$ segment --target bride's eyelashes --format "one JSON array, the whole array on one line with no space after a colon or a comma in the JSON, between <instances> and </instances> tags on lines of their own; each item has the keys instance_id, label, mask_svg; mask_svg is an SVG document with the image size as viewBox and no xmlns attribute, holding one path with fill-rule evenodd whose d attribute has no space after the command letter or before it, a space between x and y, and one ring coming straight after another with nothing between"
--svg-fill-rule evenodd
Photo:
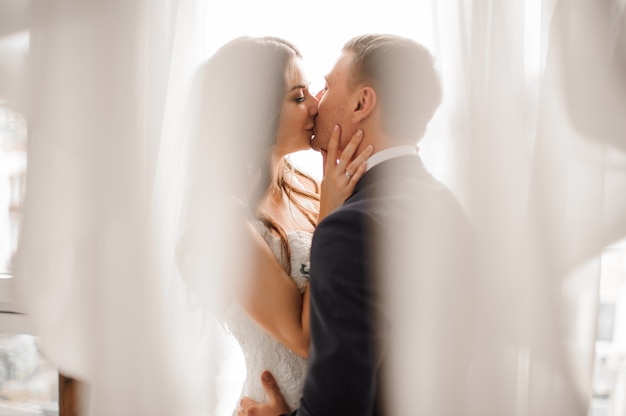
<instances>
[{"instance_id":1,"label":"bride's eyelashes","mask_svg":"<svg viewBox=\"0 0 626 416\"><path fill-rule=\"evenodd\" d=\"M299 94L299 95L294 98L294 101L298 103L302 103L302 102L306 101L308 95L310 95L308 89L302 89Z\"/></svg>"}]
</instances>

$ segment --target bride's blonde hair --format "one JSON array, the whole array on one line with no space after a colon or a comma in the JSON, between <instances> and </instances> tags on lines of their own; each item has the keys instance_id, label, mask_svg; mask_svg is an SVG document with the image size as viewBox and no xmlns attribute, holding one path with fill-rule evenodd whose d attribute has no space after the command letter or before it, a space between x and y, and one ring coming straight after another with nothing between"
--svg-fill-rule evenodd
<instances>
[{"instance_id":1,"label":"bride's blonde hair","mask_svg":"<svg viewBox=\"0 0 626 416\"><path fill-rule=\"evenodd\" d=\"M269 214L261 209L261 204L271 191L276 196L286 196L290 204L301 212L315 228L319 203L319 185L312 177L297 169L285 158L275 162L272 156L276 141L281 109L287 86L289 72L297 59L301 59L302 55L294 45L283 39L275 37L253 37L245 36L234 39L222 46L206 63L203 70L203 81L198 93L201 97L201 109L199 142L195 149L197 163L201 164L203 155L214 150L218 142L223 144L222 148L224 161L240 168L229 170L228 186L232 187L227 190L245 204L249 216L260 221L281 240L283 265L288 273L290 268L290 250L285 232L278 222Z\"/></svg>"},{"instance_id":2,"label":"bride's blonde hair","mask_svg":"<svg viewBox=\"0 0 626 416\"><path fill-rule=\"evenodd\" d=\"M309 175L298 169L285 157L281 158L277 163L272 164L270 151L259 159L263 179L258 181L249 201L250 205L261 222L276 235L280 238L283 261L283 265L290 274L290 260L291 254L286 234L278 222L260 208L260 203L263 197L270 193L281 196L287 196L290 203L304 215L313 227L317 227L317 216L319 208L319 184ZM262 37L260 41L273 46L276 57L281 64L283 81L279 96L283 97L287 87L287 72L294 60L303 57L298 49L291 43L281 38L275 37ZM276 116L276 122L272 131L273 146L277 137L278 117L281 109L280 105L275 108Z\"/></svg>"}]
</instances>

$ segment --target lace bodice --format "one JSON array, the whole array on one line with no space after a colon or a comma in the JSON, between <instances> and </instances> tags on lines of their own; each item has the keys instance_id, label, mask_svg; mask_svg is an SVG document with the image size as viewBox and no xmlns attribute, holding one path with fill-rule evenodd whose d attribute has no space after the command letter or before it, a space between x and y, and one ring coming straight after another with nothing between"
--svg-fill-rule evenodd
<instances>
[{"instance_id":1,"label":"lace bodice","mask_svg":"<svg viewBox=\"0 0 626 416\"><path fill-rule=\"evenodd\" d=\"M246 375L241 395L250 397L257 401L267 401L261 382L260 375L264 370L268 370L274 375L289 406L293 409L297 408L301 397L306 369L306 360L285 347L268 334L252 320L248 316L236 303L232 303L227 310L224 317L224 321L240 345L245 359L246 369ZM305 231L297 231L286 234L291 253L291 276L302 293L308 280L309 257L312 234ZM280 240L267 229L262 228L261 232L276 256L281 260Z\"/></svg>"}]
</instances>

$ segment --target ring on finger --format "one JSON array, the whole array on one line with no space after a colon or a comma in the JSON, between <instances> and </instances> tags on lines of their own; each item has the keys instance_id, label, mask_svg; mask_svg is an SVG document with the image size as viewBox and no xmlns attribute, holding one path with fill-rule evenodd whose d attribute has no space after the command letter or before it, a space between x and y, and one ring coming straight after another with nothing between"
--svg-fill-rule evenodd
<instances>
[{"instance_id":1,"label":"ring on finger","mask_svg":"<svg viewBox=\"0 0 626 416\"><path fill-rule=\"evenodd\" d=\"M345 176L349 179L351 178L352 174L348 172L348 170L345 171Z\"/></svg>"}]
</instances>

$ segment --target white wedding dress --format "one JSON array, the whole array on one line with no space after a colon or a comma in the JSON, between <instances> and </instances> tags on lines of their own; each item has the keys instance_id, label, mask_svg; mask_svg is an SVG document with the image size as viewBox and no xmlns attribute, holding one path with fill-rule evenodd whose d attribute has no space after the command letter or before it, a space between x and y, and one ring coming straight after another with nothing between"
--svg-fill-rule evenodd
<instances>
[{"instance_id":1,"label":"white wedding dress","mask_svg":"<svg viewBox=\"0 0 626 416\"><path fill-rule=\"evenodd\" d=\"M274 375L286 401L292 410L298 407L302 393L306 367L306 360L285 347L249 318L239 305L233 302L228 308L224 316L224 322L237 340L242 350L245 359L246 371L246 376L240 396L247 396L257 401L263 401L267 400L261 381L260 375L264 370L268 370ZM287 234L288 243L291 251L291 276L302 293L308 280L309 257L312 238L312 234L305 231L295 231ZM276 256L282 262L280 240L261 224L258 228Z\"/></svg>"}]
</instances>

